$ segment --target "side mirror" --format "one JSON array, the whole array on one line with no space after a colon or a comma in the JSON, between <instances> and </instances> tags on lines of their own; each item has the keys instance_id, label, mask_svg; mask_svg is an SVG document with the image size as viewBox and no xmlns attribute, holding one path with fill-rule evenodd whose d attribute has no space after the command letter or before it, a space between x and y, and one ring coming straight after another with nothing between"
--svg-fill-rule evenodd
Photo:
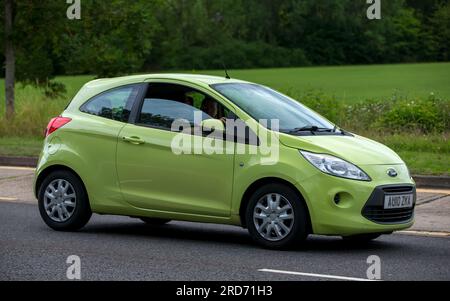
<instances>
[{"instance_id":1,"label":"side mirror","mask_svg":"<svg viewBox=\"0 0 450 301\"><path fill-rule=\"evenodd\" d=\"M211 132L216 131L220 131L224 132L225 131L225 127L222 121L218 119L205 119L207 120L203 120L201 124L203 131Z\"/></svg>"}]
</instances>

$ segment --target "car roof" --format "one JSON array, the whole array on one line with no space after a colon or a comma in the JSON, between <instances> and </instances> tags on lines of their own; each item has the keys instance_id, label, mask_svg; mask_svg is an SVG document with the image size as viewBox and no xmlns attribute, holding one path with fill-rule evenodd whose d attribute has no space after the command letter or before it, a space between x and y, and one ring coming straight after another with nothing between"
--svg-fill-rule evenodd
<instances>
[{"instance_id":1,"label":"car roof","mask_svg":"<svg viewBox=\"0 0 450 301\"><path fill-rule=\"evenodd\" d=\"M228 79L224 77L194 74L189 74L163 73L161 74L150 74L136 75L112 78L107 78L92 80L84 85L70 103L66 110L72 110L76 109L87 100L105 91L118 87L133 84L142 83L154 79L163 80L176 80L182 82L195 84L207 88L209 85L225 83L247 83L244 81L233 79Z\"/></svg>"},{"instance_id":2,"label":"car roof","mask_svg":"<svg viewBox=\"0 0 450 301\"><path fill-rule=\"evenodd\" d=\"M246 81L234 79L228 79L224 77L206 75L196 74L168 73L162 73L160 74L147 74L127 76L121 77L100 79L94 80L86 84L87 87L90 88L94 86L118 86L127 84L143 82L149 80L155 79L168 80L176 80L188 82L198 84L203 86L205 85L209 85L225 83L242 83Z\"/></svg>"}]
</instances>

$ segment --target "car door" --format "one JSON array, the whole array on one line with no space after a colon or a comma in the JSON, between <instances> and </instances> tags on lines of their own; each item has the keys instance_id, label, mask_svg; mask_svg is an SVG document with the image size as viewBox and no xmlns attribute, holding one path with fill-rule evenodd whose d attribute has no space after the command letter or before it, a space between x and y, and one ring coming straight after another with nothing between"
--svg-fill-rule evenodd
<instances>
[{"instance_id":1,"label":"car door","mask_svg":"<svg viewBox=\"0 0 450 301\"><path fill-rule=\"evenodd\" d=\"M205 95L189 86L159 83L151 83L148 87L148 91L136 113L135 124L128 124L121 130L117 151L117 169L120 186L125 200L135 207L151 210L167 212L174 212L186 214L222 217L228 217L230 213L233 177L234 159L234 154L207 154L203 153L177 154L172 147L174 139L195 139L203 145L210 143L212 138L206 137L203 132L197 133L182 133L171 130L171 126L174 121L180 119L191 121L194 113L206 114L201 112L194 106L192 98L189 104L183 100L182 91L191 91ZM202 101L195 98L195 102Z\"/></svg>"}]
</instances>

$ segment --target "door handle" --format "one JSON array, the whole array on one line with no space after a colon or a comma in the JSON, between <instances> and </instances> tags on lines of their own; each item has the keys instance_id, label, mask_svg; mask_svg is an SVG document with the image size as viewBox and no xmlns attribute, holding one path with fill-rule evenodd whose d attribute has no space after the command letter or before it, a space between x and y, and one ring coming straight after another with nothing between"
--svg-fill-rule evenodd
<instances>
[{"instance_id":1,"label":"door handle","mask_svg":"<svg viewBox=\"0 0 450 301\"><path fill-rule=\"evenodd\" d=\"M122 137L123 141L128 142L132 144L138 145L146 143L145 142L145 141L138 137L132 136L134 137Z\"/></svg>"}]
</instances>

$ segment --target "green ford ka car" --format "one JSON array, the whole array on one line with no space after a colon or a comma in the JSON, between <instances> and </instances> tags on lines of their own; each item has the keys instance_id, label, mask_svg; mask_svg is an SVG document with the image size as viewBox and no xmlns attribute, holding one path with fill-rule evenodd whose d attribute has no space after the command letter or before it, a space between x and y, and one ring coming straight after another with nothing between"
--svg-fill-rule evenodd
<instances>
[{"instance_id":1,"label":"green ford ka car","mask_svg":"<svg viewBox=\"0 0 450 301\"><path fill-rule=\"evenodd\" d=\"M296 101L267 87L235 79L197 75L174 74L153 74L91 81L82 88L60 116L51 120L46 130L45 142L36 171L35 194L39 201L40 214L47 225L56 230L74 231L83 228L93 213L130 216L156 226L175 220L236 225L247 228L253 239L264 247L279 249L303 242L309 234L337 235L349 240L366 241L412 226L416 199L415 185L405 164L400 157L386 146L344 130Z\"/></svg>"}]
</instances>

